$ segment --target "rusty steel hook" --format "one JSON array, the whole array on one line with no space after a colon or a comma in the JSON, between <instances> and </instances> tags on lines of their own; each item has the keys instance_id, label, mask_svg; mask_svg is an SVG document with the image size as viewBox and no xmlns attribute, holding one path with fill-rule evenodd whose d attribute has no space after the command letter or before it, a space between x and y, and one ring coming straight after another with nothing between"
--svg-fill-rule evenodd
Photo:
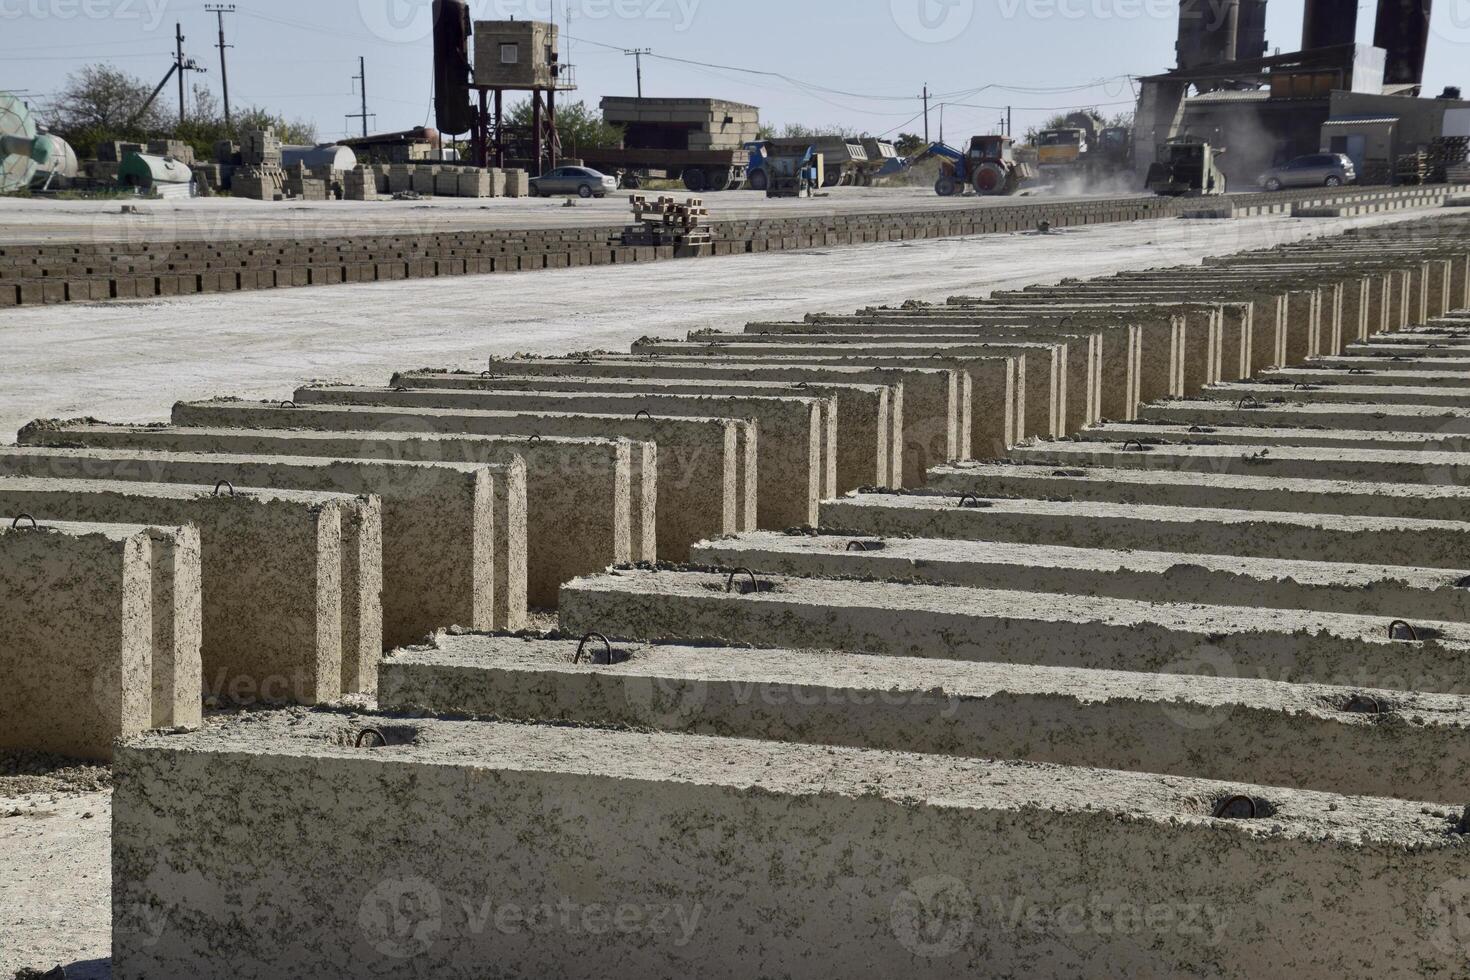
<instances>
[{"instance_id":1,"label":"rusty steel hook","mask_svg":"<svg viewBox=\"0 0 1470 980\"><path fill-rule=\"evenodd\" d=\"M1397 635L1399 628L1401 628L1408 633L1408 639L1412 642L1419 642L1420 638L1418 632L1414 626L1408 622L1403 620L1396 620L1389 624L1388 631L1390 640L1397 640L1401 638Z\"/></svg>"},{"instance_id":2,"label":"rusty steel hook","mask_svg":"<svg viewBox=\"0 0 1470 980\"><path fill-rule=\"evenodd\" d=\"M596 640L601 641L606 651L608 665L613 664L613 649L609 639L604 634L597 632L590 632L583 637L579 644L572 664L579 664L589 642ZM595 664L595 657L588 662Z\"/></svg>"},{"instance_id":3,"label":"rusty steel hook","mask_svg":"<svg viewBox=\"0 0 1470 980\"><path fill-rule=\"evenodd\" d=\"M217 498L220 496L220 491L222 487L228 488L230 497L235 497L236 493L234 485L228 480L219 480L214 487L213 496Z\"/></svg>"},{"instance_id":4,"label":"rusty steel hook","mask_svg":"<svg viewBox=\"0 0 1470 980\"><path fill-rule=\"evenodd\" d=\"M759 591L760 585L759 579L751 569L742 567L731 571L728 576L724 592L728 593L733 590L736 576L743 572L745 574L749 576L751 585L749 591L753 593Z\"/></svg>"}]
</instances>

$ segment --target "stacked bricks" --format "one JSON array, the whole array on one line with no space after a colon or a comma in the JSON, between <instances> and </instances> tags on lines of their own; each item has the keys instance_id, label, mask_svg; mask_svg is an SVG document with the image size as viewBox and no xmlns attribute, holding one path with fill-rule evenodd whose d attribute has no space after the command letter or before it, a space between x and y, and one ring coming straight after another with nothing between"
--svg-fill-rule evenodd
<instances>
[{"instance_id":1,"label":"stacked bricks","mask_svg":"<svg viewBox=\"0 0 1470 980\"><path fill-rule=\"evenodd\" d=\"M672 245L623 245L621 225L556 229L467 231L328 239L274 240L123 245L115 243L0 246L0 306L142 298L187 293L362 282L657 261L689 254L725 255L1030 230L1044 219L1056 227L1151 219L1178 214L1182 204L1174 199L1134 198L1053 204L1033 201L995 206L960 203L943 209L910 213L824 215L799 218L709 222L710 243L682 249ZM234 195L266 200L285 199L285 173L277 166L245 166L234 172ZM493 195L526 196L528 186L525 171L491 171ZM431 170L438 165L393 164L388 169L379 193L411 190L415 167ZM1320 192L1287 192L1302 200L1327 200ZM1330 199L1348 202L1367 191L1347 191ZM1114 410L1108 417L1128 417Z\"/></svg>"},{"instance_id":2,"label":"stacked bricks","mask_svg":"<svg viewBox=\"0 0 1470 980\"><path fill-rule=\"evenodd\" d=\"M231 929L233 972L338 976L393 972L398 964L589 976L615 961L641 976L799 974L820 954L826 970L945 977L970 973L1076 976L1171 975L1206 960L1218 976L1395 974L1412 948L1414 975L1455 976L1464 956L1453 931L1468 839L1462 799L1470 693L1463 431L1470 417L1470 222L1439 218L1172 267L1000 293L639 342L630 354L489 360L486 372L404 371L383 388L305 386L280 405L222 400L177 405L170 426L131 428L83 422L27 430L28 452L0 453L0 473L110 450L447 459L521 446L526 458L529 593L558 607L555 632L444 631L380 665L378 713L285 716L130 742L119 757L114 922L116 975L218 974L217 935ZM659 909L659 928L541 930L514 909ZM594 497L558 468L615 446L615 490ZM234 927L244 909L213 898L245 891L300 940L283 948L277 931ZM282 847L276 828L320 808L323 788L334 802L306 838ZM1124 905L1138 924L1068 927ZM501 913L490 930L465 913L489 892ZM250 863L221 860L220 840L249 847ZM574 525L591 505L613 519ZM992 909L1020 909L1022 929ZM1339 888L1368 875L1373 890Z\"/></svg>"},{"instance_id":3,"label":"stacked bricks","mask_svg":"<svg viewBox=\"0 0 1470 980\"><path fill-rule=\"evenodd\" d=\"M368 167L360 166L343 173L343 184L344 196L345 200L370 201L378 199L379 191L377 177L375 171Z\"/></svg>"}]
</instances>

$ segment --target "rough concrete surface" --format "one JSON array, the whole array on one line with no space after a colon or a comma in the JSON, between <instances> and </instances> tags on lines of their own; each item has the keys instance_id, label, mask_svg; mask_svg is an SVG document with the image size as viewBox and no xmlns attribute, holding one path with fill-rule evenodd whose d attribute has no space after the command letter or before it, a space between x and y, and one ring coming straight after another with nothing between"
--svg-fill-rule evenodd
<instances>
[{"instance_id":1,"label":"rough concrete surface","mask_svg":"<svg viewBox=\"0 0 1470 980\"><path fill-rule=\"evenodd\" d=\"M114 807L114 935L117 977L372 978L419 974L592 977L898 976L942 979L962 975L1133 977L1209 971L1223 977L1454 977L1464 964L1437 936L1446 926L1442 893L1464 870L1458 808L1164 776L695 736L463 722L311 716L246 719L216 731L136 743L121 755ZM1216 820L1212 808L1233 794L1251 794L1269 816ZM1105 929L1074 925L1101 904L1110 923L1120 903L1147 925ZM353 749L355 732L375 722L401 744ZM1172 910L1167 921L1142 915L1158 905Z\"/></svg>"}]
</instances>

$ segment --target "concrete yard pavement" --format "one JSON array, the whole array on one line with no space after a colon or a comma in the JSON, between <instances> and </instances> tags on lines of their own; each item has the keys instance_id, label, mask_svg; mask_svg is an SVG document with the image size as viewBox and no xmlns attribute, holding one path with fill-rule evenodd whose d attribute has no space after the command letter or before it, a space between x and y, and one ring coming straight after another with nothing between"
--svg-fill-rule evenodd
<instances>
[{"instance_id":1,"label":"concrete yard pavement","mask_svg":"<svg viewBox=\"0 0 1470 980\"><path fill-rule=\"evenodd\" d=\"M533 276L475 276L182 297L176 299L15 309L0 316L0 393L0 441L34 418L87 414L124 422L163 418L173 401L230 393L245 397L276 397L308 377L377 385L408 364L477 368L484 357L526 351L550 354L593 348L623 349L645 335L677 336L696 328L740 329L748 320L798 318L820 307L848 311L858 306L982 291L1180 262L1420 217L1411 212L1352 219L1251 218L1217 222L1168 220L1068 229L1045 235L1026 233L746 255L682 262L540 271Z\"/></svg>"}]
</instances>

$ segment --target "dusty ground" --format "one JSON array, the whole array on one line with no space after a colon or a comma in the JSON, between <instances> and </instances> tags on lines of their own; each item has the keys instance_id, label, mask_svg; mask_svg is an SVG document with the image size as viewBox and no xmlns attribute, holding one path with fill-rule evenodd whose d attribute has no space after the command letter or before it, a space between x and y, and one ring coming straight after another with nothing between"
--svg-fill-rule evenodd
<instances>
[{"instance_id":1,"label":"dusty ground","mask_svg":"<svg viewBox=\"0 0 1470 980\"><path fill-rule=\"evenodd\" d=\"M590 225L622 226L628 219L627 191L603 199L577 202L574 207L565 207L567 199L485 199L435 198L413 201L271 203L231 198L203 198L180 201L137 201L138 215L122 215L120 200L63 201L0 199L0 225L6 229L5 242L118 240L155 242L233 237L307 237L441 231L449 229L520 229ZM1039 197L1062 200L1133 195L1125 193L1059 196L1044 188L1018 198L937 198L930 178L921 186L831 189L812 199L768 199L759 193L738 191L703 195L716 220L765 217L1002 206ZM682 190L642 192L652 196L667 193L681 198L693 196Z\"/></svg>"},{"instance_id":2,"label":"dusty ground","mask_svg":"<svg viewBox=\"0 0 1470 980\"><path fill-rule=\"evenodd\" d=\"M1270 217L1218 222L1171 220L1064 230L1047 236L1027 233L657 263L642 267L608 267L197 296L178 299L14 309L0 316L0 440L33 418L89 415L117 422L163 419L174 400L226 394L281 398L305 378L383 385L397 368L478 366L486 356L528 351L551 354L598 348L621 350L643 335L679 336L703 326L738 330L749 320L790 318L821 310L850 312L859 306L988 291L1075 276L1197 261L1200 257L1413 217L1410 213L1341 220Z\"/></svg>"},{"instance_id":3,"label":"dusty ground","mask_svg":"<svg viewBox=\"0 0 1470 980\"><path fill-rule=\"evenodd\" d=\"M110 944L109 887L111 799L110 774L105 767L83 766L31 755L0 754L0 978L7 980L23 969L45 971L64 965L69 980L107 977Z\"/></svg>"}]
</instances>

